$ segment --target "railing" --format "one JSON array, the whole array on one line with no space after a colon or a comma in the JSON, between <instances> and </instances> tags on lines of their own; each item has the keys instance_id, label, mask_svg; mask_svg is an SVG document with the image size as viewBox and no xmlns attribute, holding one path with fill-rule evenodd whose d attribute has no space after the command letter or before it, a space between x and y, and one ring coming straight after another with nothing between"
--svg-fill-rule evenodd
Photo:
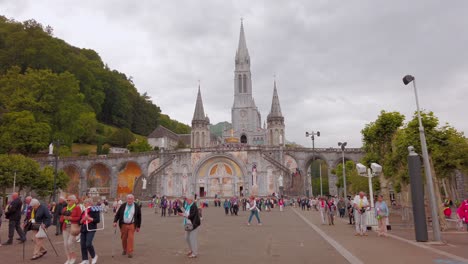
<instances>
[{"instance_id":1,"label":"railing","mask_svg":"<svg viewBox=\"0 0 468 264\"><path fill-rule=\"evenodd\" d=\"M163 154L167 155L194 152L212 152L241 151L263 151L263 152L279 150L280 146L254 146L242 144L222 144L214 147L168 150L164 150ZM62 161L102 160L110 159L127 158L149 156L160 156L162 151L149 151L151 152L131 153L126 153L88 156L68 157L58 157ZM317 153L324 152L341 152L341 148L314 148L316 149L301 147L284 147L283 150L289 152L311 152L313 151ZM29 157L39 162L48 162L54 159L54 155L34 155ZM344 153L363 153L363 149L359 148L347 148Z\"/></svg>"},{"instance_id":2,"label":"railing","mask_svg":"<svg viewBox=\"0 0 468 264\"><path fill-rule=\"evenodd\" d=\"M269 155L265 153L262 153L265 159L280 169L288 175L292 172L291 171L279 161Z\"/></svg>"}]
</instances>

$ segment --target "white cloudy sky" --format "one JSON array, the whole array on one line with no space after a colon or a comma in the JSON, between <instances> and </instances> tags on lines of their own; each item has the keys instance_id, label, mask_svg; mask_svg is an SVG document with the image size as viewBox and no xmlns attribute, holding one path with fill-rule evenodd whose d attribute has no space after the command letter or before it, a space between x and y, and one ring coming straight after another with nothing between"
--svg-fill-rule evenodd
<instances>
[{"instance_id":1,"label":"white cloudy sky","mask_svg":"<svg viewBox=\"0 0 468 264\"><path fill-rule=\"evenodd\" d=\"M271 1L233 1L199 0L176 1L86 0L74 1L0 0L0 14L20 21L33 18L45 25L52 25L55 35L76 46L96 50L108 65L132 77L140 92L148 92L165 113L178 120L189 124L193 114L198 80L200 78L205 109L213 123L230 119L230 108L233 102L233 81L234 57L239 35L240 17L244 18L247 43L251 58L254 97L264 119L271 105L273 75L276 75L282 109L286 122L288 139L307 146L311 146L310 139L304 137L305 130L321 130L322 136L316 140L316 147L334 147L338 141L348 141L351 147L361 147L360 130L368 123L375 120L381 109L400 111L408 117L415 111L414 94L410 88L403 85L401 79L406 74L412 74L417 78L421 107L434 111L443 123L447 122L466 133L468 129L466 102L468 98L468 1L408 1L404 0L384 1L367 0L357 1Z\"/></svg>"}]
</instances>

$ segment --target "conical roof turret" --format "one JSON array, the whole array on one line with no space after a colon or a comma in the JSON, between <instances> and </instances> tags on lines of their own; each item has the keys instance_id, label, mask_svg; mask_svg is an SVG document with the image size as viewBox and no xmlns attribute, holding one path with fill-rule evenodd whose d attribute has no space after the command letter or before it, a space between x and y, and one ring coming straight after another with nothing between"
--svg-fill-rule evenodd
<instances>
[{"instance_id":1,"label":"conical roof turret","mask_svg":"<svg viewBox=\"0 0 468 264\"><path fill-rule=\"evenodd\" d=\"M283 118L282 111L281 113L281 108L277 91L276 83L276 79L274 82L274 88L272 101L271 110L268 116L268 119L275 118Z\"/></svg>"},{"instance_id":2,"label":"conical roof turret","mask_svg":"<svg viewBox=\"0 0 468 264\"><path fill-rule=\"evenodd\" d=\"M200 86L199 84L195 109L193 117L192 122L197 121L205 121L207 120L207 116L205 115L202 98L201 93Z\"/></svg>"}]
</instances>

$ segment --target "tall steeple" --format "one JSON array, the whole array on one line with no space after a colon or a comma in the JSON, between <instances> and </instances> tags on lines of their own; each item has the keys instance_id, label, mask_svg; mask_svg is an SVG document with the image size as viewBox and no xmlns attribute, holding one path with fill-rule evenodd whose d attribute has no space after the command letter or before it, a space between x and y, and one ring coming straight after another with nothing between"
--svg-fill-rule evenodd
<instances>
[{"instance_id":1,"label":"tall steeple","mask_svg":"<svg viewBox=\"0 0 468 264\"><path fill-rule=\"evenodd\" d=\"M239 40L238 47L236 54L236 67L239 63L240 64L243 62L250 66L250 58L247 47L246 41L243 24L243 22L241 19L241 24Z\"/></svg>"},{"instance_id":2,"label":"tall steeple","mask_svg":"<svg viewBox=\"0 0 468 264\"><path fill-rule=\"evenodd\" d=\"M193 124L193 121L204 121L206 120L206 116L204 112L203 102L202 100L200 88L200 84L198 88L198 92L195 109L192 121Z\"/></svg>"}]
</instances>

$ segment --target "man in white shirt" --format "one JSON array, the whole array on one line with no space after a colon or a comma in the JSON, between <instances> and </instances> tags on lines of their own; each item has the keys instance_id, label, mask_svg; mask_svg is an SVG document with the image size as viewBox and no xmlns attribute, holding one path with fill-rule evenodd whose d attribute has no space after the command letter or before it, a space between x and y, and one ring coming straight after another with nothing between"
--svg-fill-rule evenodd
<instances>
[{"instance_id":1,"label":"man in white shirt","mask_svg":"<svg viewBox=\"0 0 468 264\"><path fill-rule=\"evenodd\" d=\"M359 192L359 194L355 196L352 202L354 209L355 220L356 232L356 236L360 235L361 236L367 236L366 213L366 212L369 207L369 203L367 198L364 193L365 192Z\"/></svg>"}]
</instances>

